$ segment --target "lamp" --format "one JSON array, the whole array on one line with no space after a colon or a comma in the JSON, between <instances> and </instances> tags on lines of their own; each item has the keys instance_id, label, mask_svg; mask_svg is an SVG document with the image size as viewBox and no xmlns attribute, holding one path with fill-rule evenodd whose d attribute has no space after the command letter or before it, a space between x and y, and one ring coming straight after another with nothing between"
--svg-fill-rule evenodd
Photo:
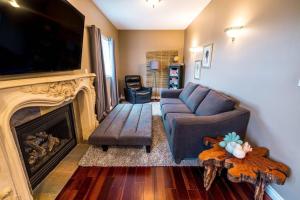
<instances>
[{"instance_id":1,"label":"lamp","mask_svg":"<svg viewBox=\"0 0 300 200\"><path fill-rule=\"evenodd\" d=\"M159 66L159 62L157 60L153 60L151 61L150 62L150 69L153 70L158 70L160 65Z\"/></svg>"},{"instance_id":2,"label":"lamp","mask_svg":"<svg viewBox=\"0 0 300 200\"><path fill-rule=\"evenodd\" d=\"M157 70L159 70L160 65L159 61L155 60L151 60L153 61L150 61L150 69L151 69L153 73L154 78L153 82L154 80L154 88L155 88L157 93L155 94L154 98L156 101L157 97L156 99L158 91L156 78L156 74Z\"/></svg>"},{"instance_id":3,"label":"lamp","mask_svg":"<svg viewBox=\"0 0 300 200\"><path fill-rule=\"evenodd\" d=\"M245 27L243 26L236 26L234 27L229 27L224 30L224 31L227 35L229 37L233 40L231 41L234 42L236 38L237 37L241 34L241 30Z\"/></svg>"},{"instance_id":4,"label":"lamp","mask_svg":"<svg viewBox=\"0 0 300 200\"><path fill-rule=\"evenodd\" d=\"M159 4L162 0L146 0L147 3L151 4L154 9L155 7L155 6Z\"/></svg>"}]
</instances>

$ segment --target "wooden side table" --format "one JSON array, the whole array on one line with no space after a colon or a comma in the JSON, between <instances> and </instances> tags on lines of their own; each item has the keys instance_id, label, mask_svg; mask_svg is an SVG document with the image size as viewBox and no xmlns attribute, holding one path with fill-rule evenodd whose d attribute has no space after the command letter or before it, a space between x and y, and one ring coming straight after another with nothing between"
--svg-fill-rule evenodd
<instances>
[{"instance_id":1,"label":"wooden side table","mask_svg":"<svg viewBox=\"0 0 300 200\"><path fill-rule=\"evenodd\" d=\"M265 189L268 184L275 183L281 185L283 185L289 173L289 168L282 163L274 161L268 158L269 150L263 147L254 147L252 152L248 152L244 159L239 159L230 154L223 148L218 144L223 138L216 138L204 137L204 144L208 146L212 146L212 149L206 150L199 154L199 160L200 166L205 167L204 176L204 186L208 191L211 185L215 178L217 173L221 173L222 169L224 168L228 169L227 173L227 177L230 181L235 182L247 182L255 185L255 200L263 200L263 197Z\"/></svg>"}]
</instances>

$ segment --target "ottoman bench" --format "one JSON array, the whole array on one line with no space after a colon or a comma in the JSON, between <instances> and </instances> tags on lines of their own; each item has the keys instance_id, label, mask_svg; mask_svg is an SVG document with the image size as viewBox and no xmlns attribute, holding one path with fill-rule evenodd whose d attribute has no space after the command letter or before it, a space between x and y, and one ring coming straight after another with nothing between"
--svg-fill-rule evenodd
<instances>
[{"instance_id":1,"label":"ottoman bench","mask_svg":"<svg viewBox=\"0 0 300 200\"><path fill-rule=\"evenodd\" d=\"M146 146L147 153L150 153L152 141L152 104L118 104L109 114L99 125L91 135L88 140L89 144L97 146L102 146L104 152L108 150L108 146L112 145L116 146L119 145L128 146L126 145L139 146Z\"/></svg>"}]
</instances>

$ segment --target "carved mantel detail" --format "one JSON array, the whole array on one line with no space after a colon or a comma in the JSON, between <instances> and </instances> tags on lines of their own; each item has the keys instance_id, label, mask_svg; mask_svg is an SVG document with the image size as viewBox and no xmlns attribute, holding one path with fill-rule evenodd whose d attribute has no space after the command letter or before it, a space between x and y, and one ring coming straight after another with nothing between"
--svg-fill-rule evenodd
<instances>
[{"instance_id":1,"label":"carved mantel detail","mask_svg":"<svg viewBox=\"0 0 300 200\"><path fill-rule=\"evenodd\" d=\"M98 124L95 113L95 107L96 97L93 83L95 76L94 74L78 74L76 75L69 75L27 79L21 80L0 81L0 151L0 199L8 196L8 199L32 200L33 198L31 189L27 178L26 171L23 166L19 153L10 125L10 120L13 114L18 110L27 107L37 106L44 107L54 107L76 98L76 100L80 106L78 122L82 125L81 126L83 140L86 140ZM80 92L80 97L77 97Z\"/></svg>"},{"instance_id":2,"label":"carved mantel detail","mask_svg":"<svg viewBox=\"0 0 300 200\"><path fill-rule=\"evenodd\" d=\"M77 88L78 88L80 80L81 82L82 80L83 79L79 79L77 80L65 81L61 81L53 83L47 83L35 85L27 86L22 87L22 91L26 93L37 94L45 94L48 96L59 97L57 96L64 97L65 99L74 97Z\"/></svg>"}]
</instances>

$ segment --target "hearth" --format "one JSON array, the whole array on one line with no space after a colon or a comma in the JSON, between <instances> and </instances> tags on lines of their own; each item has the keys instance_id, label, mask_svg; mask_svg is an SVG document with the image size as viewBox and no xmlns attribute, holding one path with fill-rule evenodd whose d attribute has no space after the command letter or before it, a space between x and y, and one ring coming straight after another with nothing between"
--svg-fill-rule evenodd
<instances>
[{"instance_id":1,"label":"hearth","mask_svg":"<svg viewBox=\"0 0 300 200\"><path fill-rule=\"evenodd\" d=\"M72 104L67 104L67 105L34 119L19 126L15 127L17 138L27 172L32 188L35 188L68 153L76 144L76 137L74 125L74 121L73 108Z\"/></svg>"}]
</instances>

